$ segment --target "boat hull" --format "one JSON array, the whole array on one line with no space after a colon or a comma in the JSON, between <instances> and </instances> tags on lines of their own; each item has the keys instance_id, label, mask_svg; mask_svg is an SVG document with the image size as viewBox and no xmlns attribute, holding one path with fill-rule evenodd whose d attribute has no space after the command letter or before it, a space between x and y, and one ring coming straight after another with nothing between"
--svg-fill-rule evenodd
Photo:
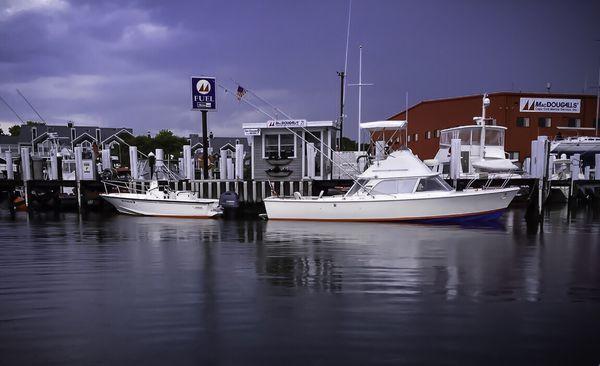
<instances>
[{"instance_id":1,"label":"boat hull","mask_svg":"<svg viewBox=\"0 0 600 366\"><path fill-rule=\"evenodd\" d=\"M300 220L333 221L452 221L498 218L507 207L518 192L519 188L479 190L457 192L443 194L421 195L417 197L391 198L375 198L369 197L359 200L338 198L306 199L290 199L271 197L264 199L267 215L270 220Z\"/></svg>"},{"instance_id":2,"label":"boat hull","mask_svg":"<svg viewBox=\"0 0 600 366\"><path fill-rule=\"evenodd\" d=\"M134 215L172 217L201 218L209 218L217 216L222 213L218 208L218 200L192 201L162 200L138 198L133 195L129 196L120 196L116 194L101 194L100 196L114 206L120 213Z\"/></svg>"}]
</instances>

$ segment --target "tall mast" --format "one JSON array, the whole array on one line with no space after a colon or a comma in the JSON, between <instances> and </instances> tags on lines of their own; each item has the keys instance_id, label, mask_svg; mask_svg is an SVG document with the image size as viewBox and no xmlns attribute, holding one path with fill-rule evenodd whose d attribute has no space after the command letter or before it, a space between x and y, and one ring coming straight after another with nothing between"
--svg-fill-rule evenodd
<instances>
[{"instance_id":1,"label":"tall mast","mask_svg":"<svg viewBox=\"0 0 600 366\"><path fill-rule=\"evenodd\" d=\"M358 109L358 124L357 147L357 151L360 152L361 150L361 130L360 125L362 121L362 65L362 45L360 45L359 50L359 85L358 96L359 100Z\"/></svg>"},{"instance_id":2,"label":"tall mast","mask_svg":"<svg viewBox=\"0 0 600 366\"><path fill-rule=\"evenodd\" d=\"M351 86L358 86L358 125L357 148L357 152L361 152L361 130L360 125L362 121L362 86L370 86L374 84L370 83L362 83L362 45L359 45L359 80L358 84L348 84Z\"/></svg>"}]
</instances>

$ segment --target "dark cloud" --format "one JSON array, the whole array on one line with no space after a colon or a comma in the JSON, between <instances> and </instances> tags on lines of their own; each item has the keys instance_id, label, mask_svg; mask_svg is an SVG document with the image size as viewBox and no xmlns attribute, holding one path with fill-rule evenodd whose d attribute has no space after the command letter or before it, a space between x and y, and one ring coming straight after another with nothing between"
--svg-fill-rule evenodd
<instances>
[{"instance_id":1,"label":"dark cloud","mask_svg":"<svg viewBox=\"0 0 600 366\"><path fill-rule=\"evenodd\" d=\"M169 127L181 132L197 131L199 116L189 110L189 76L202 73L215 75L224 83L233 86L232 78L251 87L294 116L312 119L335 119L338 109L338 80L335 72L343 68L348 0L322 1L125 1L9 0L0 2L0 92L25 115L31 114L15 94L14 88L22 89L49 120L73 119L77 122L132 126L139 132ZM364 80L376 84L364 90L363 120L383 119L404 108L404 95L408 90L412 104L424 99L500 90L543 90L546 82L551 80L554 91L581 92L587 77L591 86L596 77L600 46L596 17L600 10L599 2L517 1L491 2L461 1L375 1L353 0L348 81L358 80L358 45L364 44ZM241 122L263 120L263 116L221 93L219 111L210 116L210 129L223 134L239 135ZM347 98L348 125L357 125L356 88L349 87ZM0 107L0 121L14 120L9 110ZM346 129L355 135L355 127Z\"/></svg>"}]
</instances>

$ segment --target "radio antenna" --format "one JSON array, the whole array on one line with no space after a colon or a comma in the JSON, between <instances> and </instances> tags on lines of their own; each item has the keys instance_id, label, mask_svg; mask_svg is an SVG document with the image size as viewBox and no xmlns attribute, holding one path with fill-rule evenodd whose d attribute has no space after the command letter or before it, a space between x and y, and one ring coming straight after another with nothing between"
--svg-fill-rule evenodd
<instances>
[{"instance_id":1,"label":"radio antenna","mask_svg":"<svg viewBox=\"0 0 600 366\"><path fill-rule=\"evenodd\" d=\"M19 115L8 103L2 96L0 96L0 100L9 108L21 122L22 123L24 123L24 121Z\"/></svg>"},{"instance_id":2,"label":"radio antenna","mask_svg":"<svg viewBox=\"0 0 600 366\"><path fill-rule=\"evenodd\" d=\"M21 92L19 89L16 89L17 93L24 99L29 106L37 115L45 124L46 122L45 120L39 113L28 100Z\"/></svg>"}]
</instances>

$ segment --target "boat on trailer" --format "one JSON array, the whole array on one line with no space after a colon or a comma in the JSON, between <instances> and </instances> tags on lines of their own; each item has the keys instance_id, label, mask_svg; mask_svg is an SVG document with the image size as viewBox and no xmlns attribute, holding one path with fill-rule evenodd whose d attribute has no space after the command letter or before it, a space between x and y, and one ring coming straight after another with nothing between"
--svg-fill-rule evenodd
<instances>
[{"instance_id":1,"label":"boat on trailer","mask_svg":"<svg viewBox=\"0 0 600 366\"><path fill-rule=\"evenodd\" d=\"M104 182L107 193L99 195L116 208L120 213L134 215L172 217L193 218L210 218L218 216L222 214L222 210L217 199L208 199L198 198L193 192L172 190L167 186L159 186L157 181L151 181L149 189L144 192L140 192L129 186L122 183ZM117 190L117 192L109 193L109 190Z\"/></svg>"},{"instance_id":2,"label":"boat on trailer","mask_svg":"<svg viewBox=\"0 0 600 366\"><path fill-rule=\"evenodd\" d=\"M505 188L507 181L499 188L466 189L462 191L456 191L444 181L438 172L434 172L408 149L404 141L401 149L385 155L385 147L388 143L376 143L380 150L375 154L383 158L377 160L365 171L358 176L350 190L345 195L328 196L308 197L303 197L298 191L291 197L282 197L275 195L264 199L267 216L269 220L359 221L417 221L436 222L495 219L501 216L520 189L515 187ZM406 129L407 125L406 121L382 121L362 123L361 128L369 130L377 138L383 137L385 142L385 132L393 124L396 129ZM399 135L395 141L399 141Z\"/></svg>"}]
</instances>

